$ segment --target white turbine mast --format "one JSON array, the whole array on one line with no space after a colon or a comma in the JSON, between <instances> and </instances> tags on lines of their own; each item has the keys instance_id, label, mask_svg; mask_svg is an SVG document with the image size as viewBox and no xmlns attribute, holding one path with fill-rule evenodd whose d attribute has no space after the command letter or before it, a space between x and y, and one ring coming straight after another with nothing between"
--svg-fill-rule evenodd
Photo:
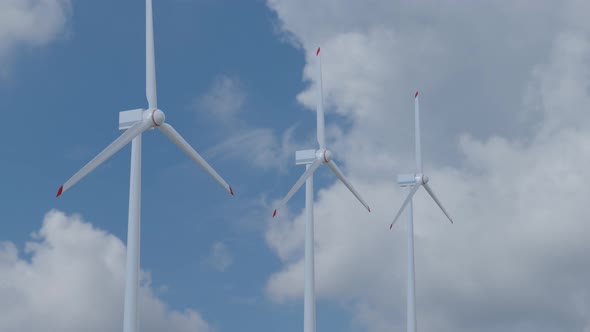
<instances>
[{"instance_id":1,"label":"white turbine mast","mask_svg":"<svg viewBox=\"0 0 590 332\"><path fill-rule=\"evenodd\" d=\"M408 205L408 211L407 244L408 248L407 253L408 274L407 279L407 332L416 332L417 327L415 297L415 274L414 251L413 218L413 212L412 197L422 185L452 224L454 222L433 192L429 184L429 179L423 172L421 149L420 123L419 106L419 96L417 91L415 97L415 142L416 164L417 173L400 175L398 177L398 184L402 187L408 188L409 192L404 202L399 210L390 226L390 230Z\"/></svg>"},{"instance_id":2,"label":"white turbine mast","mask_svg":"<svg viewBox=\"0 0 590 332\"><path fill-rule=\"evenodd\" d=\"M119 113L119 129L126 131L115 140L60 187L57 193L57 198L130 142L132 141L128 225L127 250L127 267L125 291L124 318L124 332L135 332L139 331L138 312L138 298L140 255L140 223L141 201L141 145L142 133L147 130L157 128L208 173L232 195L235 193L227 183L191 146L173 127L165 122L165 114L157 107L157 97L152 4L152 0L146 0L146 95L148 103L148 109L136 109Z\"/></svg>"},{"instance_id":3,"label":"white turbine mast","mask_svg":"<svg viewBox=\"0 0 590 332\"><path fill-rule=\"evenodd\" d=\"M316 52L317 61L318 89L317 120L317 137L319 148L318 150L304 150L296 152L296 165L306 165L306 170L287 194L278 204L273 213L274 218L278 210L282 208L304 183L306 184L305 209L306 220L305 243L304 300L304 332L315 332L316 328L316 323L314 273L314 240L313 207L314 203L313 192L313 173L321 166L325 164L352 193L365 208L370 212L370 208L353 186L352 186L332 159L333 155L331 151L326 148L325 138L322 77L320 49L319 47Z\"/></svg>"}]
</instances>

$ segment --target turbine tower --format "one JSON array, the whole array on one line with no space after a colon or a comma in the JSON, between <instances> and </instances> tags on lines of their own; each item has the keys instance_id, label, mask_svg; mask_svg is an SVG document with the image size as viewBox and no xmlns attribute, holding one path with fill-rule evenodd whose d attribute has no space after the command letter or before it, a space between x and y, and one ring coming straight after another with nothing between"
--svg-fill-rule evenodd
<instances>
[{"instance_id":1,"label":"turbine tower","mask_svg":"<svg viewBox=\"0 0 590 332\"><path fill-rule=\"evenodd\" d=\"M316 50L317 64L318 86L317 125L317 137L319 148L318 150L305 150L296 152L296 165L306 165L306 170L287 194L279 203L273 213L274 218L278 210L284 206L287 202L304 183L306 184L305 209L306 220L305 235L305 257L304 286L304 332L315 332L316 328L314 265L314 231L313 208L314 203L313 192L313 173L321 166L326 164L339 179L352 193L369 212L371 211L368 205L344 176L336 164L332 159L332 152L326 148L324 129L324 118L321 63L320 48Z\"/></svg>"},{"instance_id":2,"label":"turbine tower","mask_svg":"<svg viewBox=\"0 0 590 332\"><path fill-rule=\"evenodd\" d=\"M146 95L148 103L148 109L136 109L119 113L119 129L126 131L115 140L60 187L57 193L57 198L130 142L132 142L131 155L127 248L127 263L124 311L124 332L135 332L139 331L138 310L138 297L140 258L140 223L141 201L141 155L142 133L147 130L157 128L207 172L232 195L234 194L232 189L226 182L184 139L173 127L165 122L165 114L158 108L157 100L153 23L152 0L146 0Z\"/></svg>"},{"instance_id":3,"label":"turbine tower","mask_svg":"<svg viewBox=\"0 0 590 332\"><path fill-rule=\"evenodd\" d=\"M417 173L400 175L398 177L398 184L402 187L408 188L409 193L390 226L391 229L400 216L406 206L408 206L407 249L407 263L408 267L407 272L407 332L416 332L417 327L415 297L415 274L414 251L413 216L413 208L412 199L414 195L422 185L425 189L446 216L451 223L453 223L452 219L433 192L428 183L429 179L423 172L423 168L421 156L420 118L419 113L419 104L418 91L415 94L415 143L416 165Z\"/></svg>"}]
</instances>

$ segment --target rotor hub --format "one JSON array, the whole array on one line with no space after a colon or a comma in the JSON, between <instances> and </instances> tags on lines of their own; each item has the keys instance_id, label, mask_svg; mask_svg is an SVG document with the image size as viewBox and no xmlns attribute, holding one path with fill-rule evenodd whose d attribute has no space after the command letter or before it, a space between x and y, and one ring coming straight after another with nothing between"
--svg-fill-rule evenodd
<instances>
[{"instance_id":1,"label":"rotor hub","mask_svg":"<svg viewBox=\"0 0 590 332\"><path fill-rule=\"evenodd\" d=\"M322 150L318 150L316 154L316 158L324 163L327 163L331 161L332 159L332 153L330 150L324 149Z\"/></svg>"},{"instance_id":2,"label":"rotor hub","mask_svg":"<svg viewBox=\"0 0 590 332\"><path fill-rule=\"evenodd\" d=\"M150 114L150 117L154 125L157 127L161 125L165 122L165 115L162 111L158 109L154 109Z\"/></svg>"},{"instance_id":3,"label":"rotor hub","mask_svg":"<svg viewBox=\"0 0 590 332\"><path fill-rule=\"evenodd\" d=\"M428 176L427 176L423 174L416 174L415 179L417 184L422 185L428 183L429 179Z\"/></svg>"}]
</instances>

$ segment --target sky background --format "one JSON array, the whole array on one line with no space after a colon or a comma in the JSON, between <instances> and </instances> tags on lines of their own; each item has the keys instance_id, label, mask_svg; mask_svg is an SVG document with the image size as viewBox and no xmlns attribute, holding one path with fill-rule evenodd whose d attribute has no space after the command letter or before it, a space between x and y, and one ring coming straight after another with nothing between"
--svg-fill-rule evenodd
<instances>
[{"instance_id":1,"label":"sky background","mask_svg":"<svg viewBox=\"0 0 590 332\"><path fill-rule=\"evenodd\" d=\"M159 105L168 120L232 186L237 195L232 197L159 132L143 134L142 225L140 316L142 331L302 331L304 193L301 189L273 221L273 208L304 170L294 165L295 150L315 148L315 49L322 46L327 142L346 175L372 207L371 215L323 168L315 177L316 282L318 331L405 331L406 239L404 217L391 232L388 227L404 196L396 181L397 174L414 172L413 95L420 90L424 167L433 188L456 222L452 226L423 191L414 199L418 328L422 331L590 331L590 225L587 210L590 176L590 55L589 2L580 0L527 2L399 1L270 0L266 1L154 0L155 39ZM58 199L54 195L61 184L118 136L119 111L145 107L145 5L144 1L0 0L0 99L3 103L0 154L2 221L0 225L0 331L121 331L122 319L129 180L130 147L125 148Z\"/></svg>"}]
</instances>

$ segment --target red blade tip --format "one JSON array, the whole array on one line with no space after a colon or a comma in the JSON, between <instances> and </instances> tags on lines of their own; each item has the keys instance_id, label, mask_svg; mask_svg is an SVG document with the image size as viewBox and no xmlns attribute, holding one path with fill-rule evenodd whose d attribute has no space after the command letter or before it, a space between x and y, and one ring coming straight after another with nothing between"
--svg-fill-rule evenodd
<instances>
[{"instance_id":1,"label":"red blade tip","mask_svg":"<svg viewBox=\"0 0 590 332\"><path fill-rule=\"evenodd\" d=\"M316 52L316 56L318 56L320 52L320 48L319 46Z\"/></svg>"},{"instance_id":2,"label":"red blade tip","mask_svg":"<svg viewBox=\"0 0 590 332\"><path fill-rule=\"evenodd\" d=\"M56 195L56 197L58 197L62 194L63 190L63 184L59 189Z\"/></svg>"},{"instance_id":3,"label":"red blade tip","mask_svg":"<svg viewBox=\"0 0 590 332\"><path fill-rule=\"evenodd\" d=\"M390 230L391 230L393 226L393 222L390 226Z\"/></svg>"},{"instance_id":4,"label":"red blade tip","mask_svg":"<svg viewBox=\"0 0 590 332\"><path fill-rule=\"evenodd\" d=\"M234 193L232 188L231 187L230 185L229 190L231 195L234 196Z\"/></svg>"},{"instance_id":5,"label":"red blade tip","mask_svg":"<svg viewBox=\"0 0 590 332\"><path fill-rule=\"evenodd\" d=\"M371 213L371 211L370 207L367 207L369 213L370 211Z\"/></svg>"},{"instance_id":6,"label":"red blade tip","mask_svg":"<svg viewBox=\"0 0 590 332\"><path fill-rule=\"evenodd\" d=\"M277 213L277 210L275 209L272 216L275 217Z\"/></svg>"},{"instance_id":7,"label":"red blade tip","mask_svg":"<svg viewBox=\"0 0 590 332\"><path fill-rule=\"evenodd\" d=\"M419 91L416 91L415 96L415 98L417 98L419 93L417 92Z\"/></svg>"}]
</instances>

